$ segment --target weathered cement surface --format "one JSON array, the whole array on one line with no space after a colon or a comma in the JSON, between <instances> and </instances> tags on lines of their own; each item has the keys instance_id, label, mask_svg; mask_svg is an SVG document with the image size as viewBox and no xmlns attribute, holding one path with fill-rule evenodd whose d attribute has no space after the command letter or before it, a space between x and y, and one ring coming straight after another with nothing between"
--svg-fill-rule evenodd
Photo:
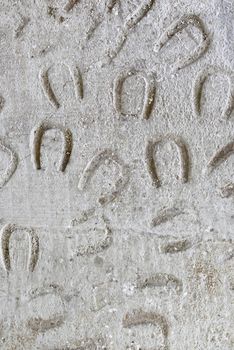
<instances>
[{"instance_id":1,"label":"weathered cement surface","mask_svg":"<svg viewBox=\"0 0 234 350\"><path fill-rule=\"evenodd\" d=\"M1 225L0 248L0 350L7 350L149 349L162 350L232 350L234 346L234 248L233 244L234 200L233 156L234 150L234 4L232 0L130 0L82 0L78 1L58 0L1 0L0 5L0 165L0 221Z\"/></svg>"}]
</instances>

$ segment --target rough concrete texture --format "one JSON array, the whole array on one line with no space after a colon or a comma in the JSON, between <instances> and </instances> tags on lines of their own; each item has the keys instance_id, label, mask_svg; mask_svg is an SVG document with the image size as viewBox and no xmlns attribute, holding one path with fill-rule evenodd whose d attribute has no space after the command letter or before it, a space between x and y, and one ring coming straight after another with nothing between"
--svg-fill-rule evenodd
<instances>
[{"instance_id":1,"label":"rough concrete texture","mask_svg":"<svg viewBox=\"0 0 234 350\"><path fill-rule=\"evenodd\" d=\"M87 349L130 350L234 350L234 248L233 244L234 202L233 156L234 150L234 2L230 0L69 0L0 0L0 188L0 265L0 350L83 350Z\"/></svg>"}]
</instances>

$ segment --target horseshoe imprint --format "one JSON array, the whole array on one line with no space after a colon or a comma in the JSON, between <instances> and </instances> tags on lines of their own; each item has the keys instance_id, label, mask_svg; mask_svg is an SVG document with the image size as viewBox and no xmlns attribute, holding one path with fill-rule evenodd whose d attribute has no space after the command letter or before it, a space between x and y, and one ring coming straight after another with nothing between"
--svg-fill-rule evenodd
<instances>
[{"instance_id":1,"label":"horseshoe imprint","mask_svg":"<svg viewBox=\"0 0 234 350\"><path fill-rule=\"evenodd\" d=\"M141 5L137 8L135 12L127 17L122 29L120 33L117 37L115 45L111 51L109 53L110 62L116 57L121 50L126 41L128 35L131 29L137 25L143 18L148 12L154 4L155 0L144 0Z\"/></svg>"},{"instance_id":2,"label":"horseshoe imprint","mask_svg":"<svg viewBox=\"0 0 234 350\"><path fill-rule=\"evenodd\" d=\"M173 142L176 146L177 147L180 159L180 179L182 183L184 183L188 182L189 174L189 156L187 148L183 141L179 138L175 136L171 135L167 135L167 136L151 141L149 141L146 147L146 162L148 170L149 173L152 179L153 183L157 188L161 186L161 183L159 177L158 178L157 168L154 157L154 152L157 147L160 143Z\"/></svg>"},{"instance_id":3,"label":"horseshoe imprint","mask_svg":"<svg viewBox=\"0 0 234 350\"><path fill-rule=\"evenodd\" d=\"M5 171L0 176L0 190L8 182L16 170L18 165L18 157L14 151L10 148L7 146L0 140L0 150L1 150L7 154L10 159L9 164Z\"/></svg>"},{"instance_id":4,"label":"horseshoe imprint","mask_svg":"<svg viewBox=\"0 0 234 350\"><path fill-rule=\"evenodd\" d=\"M127 168L119 158L111 150L107 149L102 151L92 158L90 162L87 165L82 174L78 184L78 188L83 191L94 175L95 172L100 166L103 163L107 160L111 161L119 166L121 173L119 178L116 182L113 189L111 193L107 193L99 198L98 201L102 206L112 201L120 194L127 183L129 179Z\"/></svg>"},{"instance_id":5,"label":"horseshoe imprint","mask_svg":"<svg viewBox=\"0 0 234 350\"><path fill-rule=\"evenodd\" d=\"M134 69L132 70L124 71L118 76L114 82L113 91L113 101L114 107L119 116L119 117L124 116L129 116L129 114L124 114L121 109L121 97L123 85L127 78L128 78L134 75L138 75L142 78L144 79L145 85L145 94L143 106L142 111L140 115L142 119L147 119L149 118L152 111L155 98L155 82L153 74L140 71ZM138 115L134 114L130 114L130 116L132 116L136 117Z\"/></svg>"},{"instance_id":6,"label":"horseshoe imprint","mask_svg":"<svg viewBox=\"0 0 234 350\"><path fill-rule=\"evenodd\" d=\"M12 224L8 224L2 228L1 233L1 248L2 262L5 269L8 273L11 269L11 265L9 248L10 238L13 233L17 230L23 231L27 232L29 239L29 249L28 268L29 272L33 272L37 264L39 257L39 239L33 229L26 228Z\"/></svg>"},{"instance_id":7,"label":"horseshoe imprint","mask_svg":"<svg viewBox=\"0 0 234 350\"><path fill-rule=\"evenodd\" d=\"M202 40L195 51L191 53L188 57L180 60L175 64L175 69L181 69L193 63L201 57L207 50L210 43L210 38L206 31L203 23L199 17L190 13L189 15L183 15L181 18L170 25L160 38L158 43L156 46L156 51L161 50L168 41L173 37L191 24L193 26L197 28L201 32L202 36Z\"/></svg>"},{"instance_id":8,"label":"horseshoe imprint","mask_svg":"<svg viewBox=\"0 0 234 350\"><path fill-rule=\"evenodd\" d=\"M192 100L193 108L195 116L200 117L201 115L201 99L204 85L206 81L210 76L214 75L221 74L227 78L229 86L229 90L226 105L222 114L223 119L224 118L229 118L231 115L233 111L234 107L234 95L232 85L232 79L233 73L226 71L223 70L216 67L209 67L201 71L196 78L193 88L192 95Z\"/></svg>"},{"instance_id":9,"label":"horseshoe imprint","mask_svg":"<svg viewBox=\"0 0 234 350\"><path fill-rule=\"evenodd\" d=\"M158 212L156 218L153 219L151 223L151 227L154 228L152 227L158 226L162 224L172 220L174 218L184 213L181 209L175 208L165 208L167 209L163 209Z\"/></svg>"},{"instance_id":10,"label":"horseshoe imprint","mask_svg":"<svg viewBox=\"0 0 234 350\"><path fill-rule=\"evenodd\" d=\"M53 66L49 67L49 68L41 70L39 77L43 92L46 97L52 106L56 108L56 109L60 108L60 104L51 86L50 80L49 77L49 71ZM76 66L69 66L64 63L62 64L68 69L73 81L76 98L77 100L80 99L78 98L83 99L83 81L81 73L78 67Z\"/></svg>"},{"instance_id":11,"label":"horseshoe imprint","mask_svg":"<svg viewBox=\"0 0 234 350\"><path fill-rule=\"evenodd\" d=\"M153 312L147 312L140 310L133 310L133 312L129 313L126 314L122 322L124 328L130 328L134 326L145 325L146 325L150 324L158 327L159 326L165 339L165 345L164 349L166 350L168 349L167 344L169 329L167 321L164 316L161 315Z\"/></svg>"},{"instance_id":12,"label":"horseshoe imprint","mask_svg":"<svg viewBox=\"0 0 234 350\"><path fill-rule=\"evenodd\" d=\"M208 164L208 170L210 173L217 167L230 157L234 152L234 141L231 141L217 152L212 158Z\"/></svg>"},{"instance_id":13,"label":"horseshoe imprint","mask_svg":"<svg viewBox=\"0 0 234 350\"><path fill-rule=\"evenodd\" d=\"M40 287L38 289L29 291L31 297L27 306L27 307L32 313L27 321L27 325L33 332L40 333L44 333L47 331L60 327L64 324L66 316L65 306L64 301L60 293L62 293L62 289L58 285L52 284L51 285Z\"/></svg>"},{"instance_id":14,"label":"horseshoe imprint","mask_svg":"<svg viewBox=\"0 0 234 350\"><path fill-rule=\"evenodd\" d=\"M105 232L104 230L105 235L103 239L95 244L91 245L81 245L78 250L77 252L77 256L88 256L92 255L97 254L109 248L111 245L113 241L112 234L112 232L110 228L106 227Z\"/></svg>"},{"instance_id":15,"label":"horseshoe imprint","mask_svg":"<svg viewBox=\"0 0 234 350\"><path fill-rule=\"evenodd\" d=\"M159 273L143 278L142 277L138 279L137 284L137 288L142 289L149 287L166 287L170 289L173 288L177 293L181 293L183 289L183 285L181 281L173 275L165 273Z\"/></svg>"},{"instance_id":16,"label":"horseshoe imprint","mask_svg":"<svg viewBox=\"0 0 234 350\"><path fill-rule=\"evenodd\" d=\"M41 168L41 148L42 140L44 133L48 130L54 129L60 131L63 136L64 143L62 155L59 168L59 171L64 172L70 159L71 154L73 145L72 136L72 134L70 130L61 126L55 126L51 123L47 121L45 121L40 125L32 130L30 140L31 151L31 155L32 163L33 163L36 170L40 170Z\"/></svg>"}]
</instances>

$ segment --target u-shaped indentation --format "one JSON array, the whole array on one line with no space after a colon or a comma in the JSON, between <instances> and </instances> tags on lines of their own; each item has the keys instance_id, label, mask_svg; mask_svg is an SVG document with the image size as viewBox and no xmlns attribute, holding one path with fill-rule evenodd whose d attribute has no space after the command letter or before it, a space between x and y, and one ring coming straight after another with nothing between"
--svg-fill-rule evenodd
<instances>
[{"instance_id":1,"label":"u-shaped indentation","mask_svg":"<svg viewBox=\"0 0 234 350\"><path fill-rule=\"evenodd\" d=\"M156 163L154 158L154 154L157 149L158 145L163 143L170 142L174 143L176 146L179 154L180 160L180 179L182 183L184 183L188 182L189 176L189 162L190 164L188 150L184 142L178 137L171 135L166 135L165 137L157 138L159 139L149 141L146 147L146 162L148 170L149 173L152 179L153 183L156 187L160 187L161 186L161 182L158 175Z\"/></svg>"},{"instance_id":2,"label":"u-shaped indentation","mask_svg":"<svg viewBox=\"0 0 234 350\"><path fill-rule=\"evenodd\" d=\"M60 104L52 88L49 76L49 71L54 65L50 66L52 67L42 69L39 75L40 81L44 94L52 106L56 108L57 110L60 106ZM83 82L81 73L78 67L76 66L68 66L67 64L63 63L64 66L67 67L72 78L75 92L76 99L83 99Z\"/></svg>"},{"instance_id":3,"label":"u-shaped indentation","mask_svg":"<svg viewBox=\"0 0 234 350\"><path fill-rule=\"evenodd\" d=\"M10 255L9 247L11 235L17 230L23 231L27 233L28 234L29 242L29 249L28 268L29 272L33 272L35 268L39 258L39 239L34 230L30 228L26 228L12 224L7 224L2 228L1 233L1 248L2 262L5 270L8 272L11 270L11 266Z\"/></svg>"},{"instance_id":4,"label":"u-shaped indentation","mask_svg":"<svg viewBox=\"0 0 234 350\"><path fill-rule=\"evenodd\" d=\"M167 350L169 330L169 326L167 321L165 317L160 314L152 312L148 312L141 310L133 310L133 311L126 314L124 318L122 323L124 328L131 328L135 326L146 325L152 325L160 328L164 337L164 345L163 349Z\"/></svg>"},{"instance_id":5,"label":"u-shaped indentation","mask_svg":"<svg viewBox=\"0 0 234 350\"><path fill-rule=\"evenodd\" d=\"M123 72L115 79L113 89L113 101L114 107L119 117L124 116L122 117L129 116L136 116L136 114L127 114L123 113L121 105L121 100L123 85L126 80L130 77L135 75L140 77L144 79L145 87L144 100L142 110L140 114L141 119L148 119L150 116L152 111L155 98L155 80L153 74L140 71L134 70L128 70Z\"/></svg>"},{"instance_id":6,"label":"u-shaped indentation","mask_svg":"<svg viewBox=\"0 0 234 350\"><path fill-rule=\"evenodd\" d=\"M107 160L111 161L119 167L121 173L119 179L115 182L114 187L112 191L105 194L98 199L99 203L103 205L108 203L112 201L120 194L127 183L129 179L127 168L115 153L111 149L106 149L95 155L87 165L83 172L81 176L78 184L78 188L83 191L92 178L99 167Z\"/></svg>"},{"instance_id":7,"label":"u-shaped indentation","mask_svg":"<svg viewBox=\"0 0 234 350\"><path fill-rule=\"evenodd\" d=\"M0 139L0 150L1 150L5 153L6 153L9 158L9 163L7 167L3 173L0 177L0 188L2 188L10 179L16 170L18 165L18 157L16 153L8 146L6 146Z\"/></svg>"},{"instance_id":8,"label":"u-shaped indentation","mask_svg":"<svg viewBox=\"0 0 234 350\"><path fill-rule=\"evenodd\" d=\"M197 46L196 50L192 52L189 56L182 59L178 61L175 65L175 69L180 69L193 63L201 57L205 52L207 50L210 43L210 38L205 28L203 23L197 15L189 14L188 15L184 15L178 20L172 23L162 35L159 40L156 46L156 51L160 51L170 39L190 25L195 27L201 32L202 36L201 43Z\"/></svg>"},{"instance_id":9,"label":"u-shaped indentation","mask_svg":"<svg viewBox=\"0 0 234 350\"><path fill-rule=\"evenodd\" d=\"M62 126L55 125L47 121L46 121L42 123L38 126L39 127L34 128L31 133L30 143L31 147L31 158L35 168L37 170L41 169L41 149L42 139L45 132L52 129L60 131L63 137L63 149L62 156L60 162L59 171L64 172L70 159L71 154L73 145L72 134L70 130Z\"/></svg>"},{"instance_id":10,"label":"u-shaped indentation","mask_svg":"<svg viewBox=\"0 0 234 350\"><path fill-rule=\"evenodd\" d=\"M204 85L206 81L210 76L214 75L221 74L226 77L228 82L229 88L226 105L223 111L222 116L223 118L227 118L228 119L231 115L233 111L234 107L234 97L233 86L232 81L233 73L223 70L220 69L216 67L209 67L199 72L199 73L196 78L194 84L192 92L192 100L193 110L196 117L200 117L201 113L201 99Z\"/></svg>"}]
</instances>

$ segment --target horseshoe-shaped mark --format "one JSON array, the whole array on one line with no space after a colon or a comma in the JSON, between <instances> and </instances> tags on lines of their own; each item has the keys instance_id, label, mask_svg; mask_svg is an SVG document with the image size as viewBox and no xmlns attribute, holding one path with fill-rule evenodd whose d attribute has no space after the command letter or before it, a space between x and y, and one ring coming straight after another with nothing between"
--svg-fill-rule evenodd
<instances>
[{"instance_id":1,"label":"horseshoe-shaped mark","mask_svg":"<svg viewBox=\"0 0 234 350\"><path fill-rule=\"evenodd\" d=\"M106 204L114 200L123 189L128 181L128 175L127 168L118 157L118 156L114 154L111 150L107 149L95 155L92 159L87 165L79 181L78 187L82 192L85 188L97 169L107 160L111 160L114 164L118 165L121 170L121 174L119 179L115 182L114 189L111 193L107 193L99 198L98 202L102 205Z\"/></svg>"},{"instance_id":2,"label":"horseshoe-shaped mark","mask_svg":"<svg viewBox=\"0 0 234 350\"><path fill-rule=\"evenodd\" d=\"M210 38L206 31L203 23L199 17L195 15L189 14L191 15L184 15L178 20L173 23L163 34L160 38L158 43L156 46L156 50L158 51L173 37L191 24L193 26L197 28L202 34L202 40L194 52L192 52L189 56L178 61L175 65L175 69L181 69L191 64L200 58L203 53L207 50L210 43Z\"/></svg>"},{"instance_id":3,"label":"horseshoe-shaped mark","mask_svg":"<svg viewBox=\"0 0 234 350\"><path fill-rule=\"evenodd\" d=\"M65 320L66 312L65 304L62 295L60 295L60 287L54 284L44 288L44 287L31 291L31 296L28 307L33 311L33 303L39 299L41 301L41 305L45 305L47 300L42 298L49 296L57 297L56 303L54 299L53 303L54 307L57 303L57 307L62 307L62 311L58 312L57 308L55 306L55 310L54 314L47 318L42 318L41 315L37 317L33 317L28 319L27 324L28 328L35 332L44 333L52 329L58 328L58 327L62 326Z\"/></svg>"},{"instance_id":4,"label":"horseshoe-shaped mark","mask_svg":"<svg viewBox=\"0 0 234 350\"><path fill-rule=\"evenodd\" d=\"M39 77L44 94L52 106L56 108L57 110L60 106L60 104L51 86L50 80L49 77L49 70L53 67L51 67L47 69L44 69L40 72ZM71 67L65 64L64 64L68 69L71 76L72 77L75 91L76 99L83 99L83 82L81 74L79 69L75 66L76 67Z\"/></svg>"},{"instance_id":5,"label":"horseshoe-shaped mark","mask_svg":"<svg viewBox=\"0 0 234 350\"><path fill-rule=\"evenodd\" d=\"M10 238L13 233L17 230L23 231L27 232L29 239L29 249L28 270L31 272L33 272L35 268L38 261L39 255L39 239L37 235L35 233L33 229L26 228L22 227L12 224L8 224L2 228L1 233L1 251L3 266L8 273L11 269L11 265L9 249Z\"/></svg>"},{"instance_id":6,"label":"horseshoe-shaped mark","mask_svg":"<svg viewBox=\"0 0 234 350\"><path fill-rule=\"evenodd\" d=\"M78 0L69 0L66 5L65 4L64 10L67 12L71 11L75 5L80 1Z\"/></svg>"},{"instance_id":7,"label":"horseshoe-shaped mark","mask_svg":"<svg viewBox=\"0 0 234 350\"><path fill-rule=\"evenodd\" d=\"M88 256L100 253L109 248L112 243L112 232L109 227L106 227L105 230L105 237L100 241L95 244L91 245L84 245L80 246L77 252L77 256Z\"/></svg>"},{"instance_id":8,"label":"horseshoe-shaped mark","mask_svg":"<svg viewBox=\"0 0 234 350\"><path fill-rule=\"evenodd\" d=\"M10 179L16 170L18 163L18 158L15 152L7 146L0 140L0 149L8 155L10 159L9 164L5 171L0 177L0 188L2 188Z\"/></svg>"},{"instance_id":9,"label":"horseshoe-shaped mark","mask_svg":"<svg viewBox=\"0 0 234 350\"><path fill-rule=\"evenodd\" d=\"M135 12L127 17L120 34L118 36L114 47L109 53L109 57L111 62L114 58L115 58L120 51L123 46L124 45L130 30L138 24L148 12L154 4L155 0L144 0L141 5L137 8Z\"/></svg>"},{"instance_id":10,"label":"horseshoe-shaped mark","mask_svg":"<svg viewBox=\"0 0 234 350\"><path fill-rule=\"evenodd\" d=\"M122 323L124 328L130 328L134 326L144 325L148 325L150 324L155 326L160 327L161 330L164 337L165 344L163 349L167 350L168 349L167 344L168 335L169 331L169 327L167 321L165 317L159 314L152 312L147 312L140 310L134 310L133 312L129 313L126 314L124 318Z\"/></svg>"},{"instance_id":11,"label":"horseshoe-shaped mark","mask_svg":"<svg viewBox=\"0 0 234 350\"><path fill-rule=\"evenodd\" d=\"M208 168L209 172L211 172L222 163L231 156L234 152L234 141L232 141L218 151L212 158L208 164Z\"/></svg>"},{"instance_id":12,"label":"horseshoe-shaped mark","mask_svg":"<svg viewBox=\"0 0 234 350\"><path fill-rule=\"evenodd\" d=\"M35 168L37 170L41 169L41 148L42 140L44 133L48 130L52 129L60 131L63 136L64 143L63 147L63 151L60 163L59 170L59 171L64 172L66 168L70 158L72 150L73 145L72 138L72 134L70 130L61 126L56 126L47 122L43 122L43 123L31 131L31 137L30 141L31 147L31 158Z\"/></svg>"},{"instance_id":13,"label":"horseshoe-shaped mark","mask_svg":"<svg viewBox=\"0 0 234 350\"><path fill-rule=\"evenodd\" d=\"M224 75L227 79L229 84L229 89L226 106L225 107L222 116L224 118L229 118L231 115L233 111L234 107L234 95L232 87L232 80L231 78L233 74L230 72L224 71L218 68L214 67L209 67L199 73L196 79L194 84L192 96L192 100L193 108L195 116L200 117L201 113L201 98L204 85L204 84L208 78L212 75L220 74Z\"/></svg>"},{"instance_id":14,"label":"horseshoe-shaped mark","mask_svg":"<svg viewBox=\"0 0 234 350\"><path fill-rule=\"evenodd\" d=\"M129 116L129 114L124 114L121 109L121 97L123 85L126 79L134 75L137 75L144 79L145 85L145 94L143 106L141 114L141 118L143 119L147 119L149 118L152 111L153 106L155 97L155 81L153 75L147 73L134 70L127 71L123 72L118 76L114 82L113 93L113 101L114 107L119 116ZM130 116L136 116L136 114L130 114Z\"/></svg>"},{"instance_id":15,"label":"horseshoe-shaped mark","mask_svg":"<svg viewBox=\"0 0 234 350\"><path fill-rule=\"evenodd\" d=\"M158 145L164 143L169 142L173 142L177 147L180 158L180 179L182 183L184 183L188 182L189 174L189 156L187 148L183 141L179 138L175 136L171 135L167 135L167 136L157 139L153 141L149 141L146 147L146 160L148 171L152 179L153 183L156 187L160 187L162 185L158 176L157 169L154 157L154 152Z\"/></svg>"}]
</instances>

